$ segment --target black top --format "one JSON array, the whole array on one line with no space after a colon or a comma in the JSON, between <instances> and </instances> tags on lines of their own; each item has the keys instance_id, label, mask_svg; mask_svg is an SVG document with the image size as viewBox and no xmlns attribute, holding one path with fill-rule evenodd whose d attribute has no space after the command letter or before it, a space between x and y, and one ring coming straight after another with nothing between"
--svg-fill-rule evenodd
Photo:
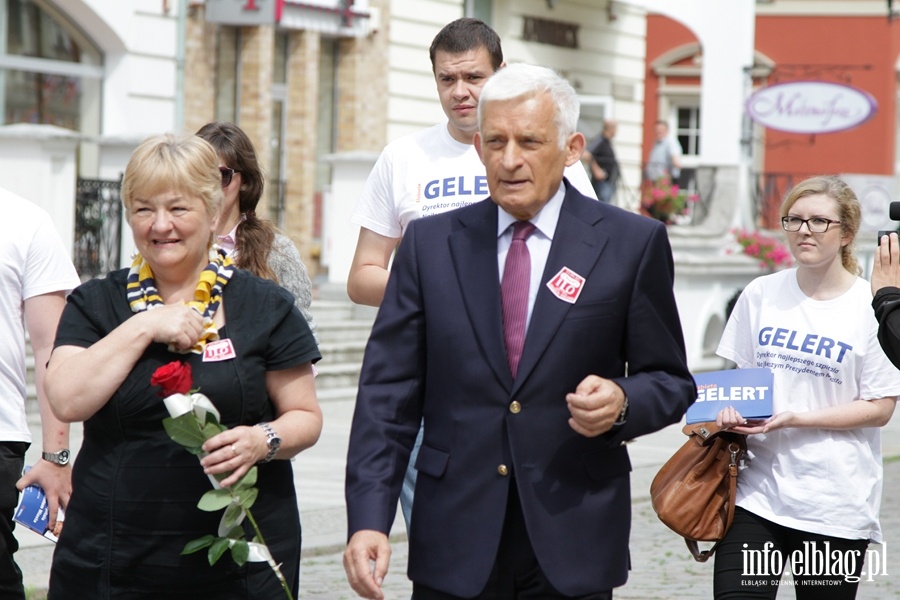
<instances>
[{"instance_id":1,"label":"black top","mask_svg":"<svg viewBox=\"0 0 900 600\"><path fill-rule=\"evenodd\" d=\"M607 174L606 181L615 186L619 177L619 166L610 139L601 134L591 145L588 149L598 164Z\"/></svg>"},{"instance_id":2,"label":"black top","mask_svg":"<svg viewBox=\"0 0 900 600\"><path fill-rule=\"evenodd\" d=\"M320 356L312 334L289 293L276 284L237 269L222 294L228 324L219 331L220 339L231 339L236 353L235 359L204 363L201 354L171 354L163 343L151 343L108 403L84 423L84 439L73 468L73 494L66 511L65 524L53 557L49 598L238 599L282 597L283 593L268 563L250 563L238 568L228 554L210 568L205 550L184 557L179 554L188 541L216 532L223 512L205 513L195 506L211 485L197 458L168 437L161 422L168 415L158 388L149 386L152 373L161 365L179 359L192 365L194 385L216 405L226 426L251 425L274 418L274 407L265 389L265 373L319 360ZM279 563L296 596L300 548L300 523L290 461L278 460L259 466L259 497L252 509L274 560ZM125 296L126 270L80 285L69 298L59 325L55 346L89 347L133 315ZM248 541L253 537L249 523L244 523Z\"/></svg>"},{"instance_id":3,"label":"black top","mask_svg":"<svg viewBox=\"0 0 900 600\"><path fill-rule=\"evenodd\" d=\"M879 323L878 338L884 352L895 367L900 368L900 312L896 309L900 308L900 288L887 286L877 291L873 299L872 304L876 318Z\"/></svg>"}]
</instances>

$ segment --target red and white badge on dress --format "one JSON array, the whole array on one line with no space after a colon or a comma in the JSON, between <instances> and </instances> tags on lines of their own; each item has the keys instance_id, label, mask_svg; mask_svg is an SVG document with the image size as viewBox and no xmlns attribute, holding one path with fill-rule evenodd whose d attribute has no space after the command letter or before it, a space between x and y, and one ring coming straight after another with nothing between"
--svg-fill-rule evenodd
<instances>
[{"instance_id":1,"label":"red and white badge on dress","mask_svg":"<svg viewBox=\"0 0 900 600\"><path fill-rule=\"evenodd\" d=\"M568 303L574 304L578 298L583 288L586 279L567 267L563 267L546 285L556 297Z\"/></svg>"},{"instance_id":2,"label":"red and white badge on dress","mask_svg":"<svg viewBox=\"0 0 900 600\"><path fill-rule=\"evenodd\" d=\"M220 339L206 344L203 355L203 362L216 362L234 359L236 355L234 347L230 339Z\"/></svg>"}]
</instances>

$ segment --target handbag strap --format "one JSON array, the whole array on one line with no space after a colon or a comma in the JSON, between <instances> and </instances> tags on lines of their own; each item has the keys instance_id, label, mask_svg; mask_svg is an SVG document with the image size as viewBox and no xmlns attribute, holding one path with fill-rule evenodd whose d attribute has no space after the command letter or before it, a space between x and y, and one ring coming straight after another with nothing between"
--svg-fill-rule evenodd
<instances>
[{"instance_id":1,"label":"handbag strap","mask_svg":"<svg viewBox=\"0 0 900 600\"><path fill-rule=\"evenodd\" d=\"M729 446L729 450L731 454L731 459L729 465L729 475L728 479L729 483L728 501L726 507L725 533L731 526L736 508L736 487L738 472L738 461L742 452L742 448L737 444L733 442ZM695 540L684 538L687 546L692 555L697 562L706 562L711 557L722 540L715 542L712 547L706 550L700 550L699 543Z\"/></svg>"}]
</instances>

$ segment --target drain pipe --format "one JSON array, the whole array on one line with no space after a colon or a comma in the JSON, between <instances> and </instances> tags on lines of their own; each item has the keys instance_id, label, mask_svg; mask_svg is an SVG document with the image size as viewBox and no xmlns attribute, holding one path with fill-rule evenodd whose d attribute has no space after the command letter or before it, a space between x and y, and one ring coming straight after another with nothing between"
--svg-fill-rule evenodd
<instances>
[{"instance_id":1,"label":"drain pipe","mask_svg":"<svg viewBox=\"0 0 900 600\"><path fill-rule=\"evenodd\" d=\"M174 105L174 131L181 132L184 126L184 106L186 35L186 28L187 8L188 0L177 0L176 56L175 57L176 68Z\"/></svg>"}]
</instances>

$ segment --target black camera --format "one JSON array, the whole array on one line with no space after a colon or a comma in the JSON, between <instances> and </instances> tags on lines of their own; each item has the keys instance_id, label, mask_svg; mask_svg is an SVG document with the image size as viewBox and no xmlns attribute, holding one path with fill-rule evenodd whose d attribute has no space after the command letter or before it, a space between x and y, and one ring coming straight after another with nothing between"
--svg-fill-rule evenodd
<instances>
[{"instance_id":1,"label":"black camera","mask_svg":"<svg viewBox=\"0 0 900 600\"><path fill-rule=\"evenodd\" d=\"M895 201L890 203L889 208L889 218L894 221L900 221L900 201ZM876 241L876 246L880 246L882 237L898 231L895 229L893 230L878 230Z\"/></svg>"}]
</instances>

